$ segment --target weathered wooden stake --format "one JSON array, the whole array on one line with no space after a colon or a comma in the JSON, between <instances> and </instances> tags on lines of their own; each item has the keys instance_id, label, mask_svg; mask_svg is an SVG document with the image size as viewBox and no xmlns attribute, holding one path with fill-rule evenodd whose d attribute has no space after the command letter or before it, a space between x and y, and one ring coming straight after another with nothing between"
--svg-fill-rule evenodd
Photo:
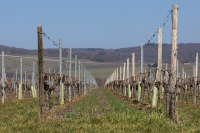
<instances>
[{"instance_id":1,"label":"weathered wooden stake","mask_svg":"<svg viewBox=\"0 0 200 133\"><path fill-rule=\"evenodd\" d=\"M172 17L172 44L171 61L171 70L170 87L170 92L171 96L170 103L170 107L169 114L172 119L175 119L175 93L176 77L176 69L177 53L177 49L176 51L177 47L177 17L178 9L178 5L174 4L173 6Z\"/></svg>"},{"instance_id":2,"label":"weathered wooden stake","mask_svg":"<svg viewBox=\"0 0 200 133\"><path fill-rule=\"evenodd\" d=\"M142 80L143 70L143 44L141 42L141 77L140 82Z\"/></svg>"},{"instance_id":3,"label":"weathered wooden stake","mask_svg":"<svg viewBox=\"0 0 200 133\"><path fill-rule=\"evenodd\" d=\"M69 101L71 101L71 59L72 53L72 49L70 47L69 52L69 80L68 78L69 82L69 85L70 83L69 88L69 94L68 92L69 96Z\"/></svg>"},{"instance_id":4,"label":"weathered wooden stake","mask_svg":"<svg viewBox=\"0 0 200 133\"><path fill-rule=\"evenodd\" d=\"M2 103L4 103L5 94L4 85L4 51L2 51L2 88L3 86L2 95Z\"/></svg>"},{"instance_id":5,"label":"weathered wooden stake","mask_svg":"<svg viewBox=\"0 0 200 133\"><path fill-rule=\"evenodd\" d=\"M119 80L122 80L122 66L120 66L120 75Z\"/></svg>"},{"instance_id":6,"label":"weathered wooden stake","mask_svg":"<svg viewBox=\"0 0 200 133\"><path fill-rule=\"evenodd\" d=\"M26 70L25 72L25 97L26 95Z\"/></svg>"},{"instance_id":7,"label":"weathered wooden stake","mask_svg":"<svg viewBox=\"0 0 200 133\"><path fill-rule=\"evenodd\" d=\"M159 27L158 30L158 70L157 81L160 82L161 82L161 77L162 63L162 28Z\"/></svg>"},{"instance_id":8,"label":"weathered wooden stake","mask_svg":"<svg viewBox=\"0 0 200 133\"><path fill-rule=\"evenodd\" d=\"M22 99L23 95L22 97L22 58L20 58L20 82L21 86L20 91L21 89L20 94L21 92L20 97L19 99Z\"/></svg>"},{"instance_id":9,"label":"weathered wooden stake","mask_svg":"<svg viewBox=\"0 0 200 133\"><path fill-rule=\"evenodd\" d=\"M132 76L135 76L135 53L132 53Z\"/></svg>"},{"instance_id":10,"label":"weathered wooden stake","mask_svg":"<svg viewBox=\"0 0 200 133\"><path fill-rule=\"evenodd\" d=\"M187 74L186 76L186 70L185 73L184 84L186 81L187 79L186 78ZM185 95L187 90L187 85L185 84Z\"/></svg>"},{"instance_id":11,"label":"weathered wooden stake","mask_svg":"<svg viewBox=\"0 0 200 133\"><path fill-rule=\"evenodd\" d=\"M62 38L59 38L59 64L60 78L60 100L61 102L59 103L64 104L64 98L62 92L64 92L63 88L64 89L62 86Z\"/></svg>"},{"instance_id":12,"label":"weathered wooden stake","mask_svg":"<svg viewBox=\"0 0 200 133\"><path fill-rule=\"evenodd\" d=\"M125 67L126 63L124 63L123 72L123 79L124 91L124 96L126 96L126 92L125 79Z\"/></svg>"},{"instance_id":13,"label":"weathered wooden stake","mask_svg":"<svg viewBox=\"0 0 200 133\"><path fill-rule=\"evenodd\" d=\"M78 93L80 97L80 81L81 77L80 79L81 75L80 62L79 60L78 64L79 74L79 92Z\"/></svg>"},{"instance_id":14,"label":"weathered wooden stake","mask_svg":"<svg viewBox=\"0 0 200 133\"><path fill-rule=\"evenodd\" d=\"M128 92L128 98L132 98L131 97L130 85L129 81L130 83L129 78L130 78L129 73L129 57L127 60L127 78Z\"/></svg>"},{"instance_id":15,"label":"weathered wooden stake","mask_svg":"<svg viewBox=\"0 0 200 133\"><path fill-rule=\"evenodd\" d=\"M77 79L77 55L75 55L75 80ZM77 94L76 89L76 85L77 85L76 81L75 81L74 94L75 99L76 97L76 92Z\"/></svg>"},{"instance_id":16,"label":"weathered wooden stake","mask_svg":"<svg viewBox=\"0 0 200 133\"><path fill-rule=\"evenodd\" d=\"M195 78L195 99L194 103L197 103L197 98L196 100L197 96L197 88L196 83L197 85L198 72L198 53L196 53L196 65Z\"/></svg>"},{"instance_id":17,"label":"weathered wooden stake","mask_svg":"<svg viewBox=\"0 0 200 133\"><path fill-rule=\"evenodd\" d=\"M195 66L193 66L193 77L195 80Z\"/></svg>"},{"instance_id":18,"label":"weathered wooden stake","mask_svg":"<svg viewBox=\"0 0 200 133\"><path fill-rule=\"evenodd\" d=\"M44 112L43 113L44 109L44 85L43 70L43 47L42 32L42 26L40 25L37 26L38 36L38 66L39 82L39 116L43 114Z\"/></svg>"},{"instance_id":19,"label":"weathered wooden stake","mask_svg":"<svg viewBox=\"0 0 200 133\"><path fill-rule=\"evenodd\" d=\"M162 67L162 29L160 26L158 29L158 69L157 73L158 71L157 76L157 80L156 78L157 82L160 82L160 84L158 88L157 87L158 91L158 100L159 98L158 103L160 104L161 103L162 89L161 73ZM157 102L158 101L154 102L157 103Z\"/></svg>"},{"instance_id":20,"label":"weathered wooden stake","mask_svg":"<svg viewBox=\"0 0 200 133\"><path fill-rule=\"evenodd\" d=\"M182 67L182 79L184 79L184 67Z\"/></svg>"}]
</instances>

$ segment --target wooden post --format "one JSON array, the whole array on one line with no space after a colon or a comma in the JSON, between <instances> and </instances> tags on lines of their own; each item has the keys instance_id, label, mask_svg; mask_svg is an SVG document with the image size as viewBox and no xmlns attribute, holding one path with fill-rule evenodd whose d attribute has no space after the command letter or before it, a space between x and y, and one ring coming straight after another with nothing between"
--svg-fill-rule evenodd
<instances>
[{"instance_id":1,"label":"wooden post","mask_svg":"<svg viewBox=\"0 0 200 133\"><path fill-rule=\"evenodd\" d=\"M69 86L68 97L69 95L69 101L71 101L71 82L72 84L71 75L71 59L72 53L72 49L70 47L69 52L69 77L68 81L70 85ZM84 79L85 81L85 76Z\"/></svg>"},{"instance_id":2,"label":"wooden post","mask_svg":"<svg viewBox=\"0 0 200 133\"><path fill-rule=\"evenodd\" d=\"M177 76L177 80L179 76L179 60L177 60L177 74L176 72Z\"/></svg>"},{"instance_id":3,"label":"wooden post","mask_svg":"<svg viewBox=\"0 0 200 133\"><path fill-rule=\"evenodd\" d=\"M132 53L132 76L133 80L131 81L135 80L133 81L137 80L135 78L135 53ZM136 88L134 88L135 84L134 86L132 82L132 88L131 93L132 99L134 97L135 99L136 95Z\"/></svg>"},{"instance_id":4,"label":"wooden post","mask_svg":"<svg viewBox=\"0 0 200 133\"><path fill-rule=\"evenodd\" d=\"M135 53L132 53L132 76L135 76Z\"/></svg>"},{"instance_id":5,"label":"wooden post","mask_svg":"<svg viewBox=\"0 0 200 133\"><path fill-rule=\"evenodd\" d=\"M187 85L185 83L185 95L187 90ZM185 73L184 83L186 82L186 78L187 74L186 76L186 70Z\"/></svg>"},{"instance_id":6,"label":"wooden post","mask_svg":"<svg viewBox=\"0 0 200 133\"><path fill-rule=\"evenodd\" d=\"M21 86L19 87L20 91L19 90L20 95L19 99L22 99L23 96L22 91L22 58L20 58L20 82Z\"/></svg>"},{"instance_id":7,"label":"wooden post","mask_svg":"<svg viewBox=\"0 0 200 133\"><path fill-rule=\"evenodd\" d=\"M158 71L157 76L157 80L156 78L157 82L163 83L161 81L161 77L162 63L162 28L159 27L158 30L158 69L157 73ZM159 85L157 89L158 89L158 102L160 105L161 101L162 89L162 84Z\"/></svg>"},{"instance_id":8,"label":"wooden post","mask_svg":"<svg viewBox=\"0 0 200 133\"><path fill-rule=\"evenodd\" d=\"M4 103L5 94L4 85L4 77L5 79L4 74L4 51L2 51L2 88L3 86L2 93L2 103ZM17 69L16 68L16 70L17 70ZM16 73L16 75L17 75L17 74Z\"/></svg>"},{"instance_id":9,"label":"wooden post","mask_svg":"<svg viewBox=\"0 0 200 133\"><path fill-rule=\"evenodd\" d=\"M171 60L171 72L170 83L171 81L170 86L170 94L171 92L170 107L169 114L172 119L175 119L175 93L176 77L176 72L177 56L177 49L176 51L177 47L177 17L178 9L178 5L174 4L173 6L172 17L172 43Z\"/></svg>"},{"instance_id":10,"label":"wooden post","mask_svg":"<svg viewBox=\"0 0 200 133\"><path fill-rule=\"evenodd\" d=\"M120 66L120 74L119 78L120 82L120 88L119 88L121 95L123 91L122 90L122 83L121 85L122 79L122 66Z\"/></svg>"},{"instance_id":11,"label":"wooden post","mask_svg":"<svg viewBox=\"0 0 200 133\"><path fill-rule=\"evenodd\" d=\"M197 98L196 100L197 96L197 88L196 83L197 85L198 72L198 53L196 53L196 65L195 69L196 67L195 74L195 99L194 103L197 103Z\"/></svg>"},{"instance_id":12,"label":"wooden post","mask_svg":"<svg viewBox=\"0 0 200 133\"><path fill-rule=\"evenodd\" d=\"M195 90L196 87L195 85L193 89L194 89L194 91L192 90L190 90L194 92L195 93L191 95L193 95L193 97L192 101L194 101L191 103L195 103L196 99ZM193 66L193 73L194 83L196 79L195 74L195 66Z\"/></svg>"},{"instance_id":13,"label":"wooden post","mask_svg":"<svg viewBox=\"0 0 200 133\"><path fill-rule=\"evenodd\" d=\"M59 64L60 78L60 100L61 102L59 103L64 104L64 98L62 92L64 92L63 88L64 90L64 88L62 84L62 38L59 38Z\"/></svg>"},{"instance_id":14,"label":"wooden post","mask_svg":"<svg viewBox=\"0 0 200 133\"><path fill-rule=\"evenodd\" d=\"M77 55L75 55L75 81L77 78ZM77 83L75 83L74 92L74 96L76 99L76 93L77 95L76 89Z\"/></svg>"},{"instance_id":15,"label":"wooden post","mask_svg":"<svg viewBox=\"0 0 200 133\"><path fill-rule=\"evenodd\" d=\"M141 44L141 77L140 81L142 81L143 69L143 44Z\"/></svg>"},{"instance_id":16,"label":"wooden post","mask_svg":"<svg viewBox=\"0 0 200 133\"><path fill-rule=\"evenodd\" d=\"M84 94L86 94L86 70L84 66Z\"/></svg>"},{"instance_id":17,"label":"wooden post","mask_svg":"<svg viewBox=\"0 0 200 133\"><path fill-rule=\"evenodd\" d=\"M116 75L117 85L116 89L117 93L119 93L118 89L119 91L118 84L118 69L117 67Z\"/></svg>"},{"instance_id":18,"label":"wooden post","mask_svg":"<svg viewBox=\"0 0 200 133\"><path fill-rule=\"evenodd\" d=\"M184 67L182 67L182 78L184 81Z\"/></svg>"},{"instance_id":19,"label":"wooden post","mask_svg":"<svg viewBox=\"0 0 200 133\"><path fill-rule=\"evenodd\" d=\"M122 66L120 66L120 73L119 80L122 80Z\"/></svg>"},{"instance_id":20,"label":"wooden post","mask_svg":"<svg viewBox=\"0 0 200 133\"><path fill-rule=\"evenodd\" d=\"M124 63L123 72L123 79L124 91L124 96L126 96L126 92L125 79L125 67L126 63Z\"/></svg>"},{"instance_id":21,"label":"wooden post","mask_svg":"<svg viewBox=\"0 0 200 133\"><path fill-rule=\"evenodd\" d=\"M42 115L44 112L43 113L44 109L44 85L43 70L43 47L42 32L42 26L40 25L37 26L38 34L38 72L39 76L38 74L39 78L39 115Z\"/></svg>"},{"instance_id":22,"label":"wooden post","mask_svg":"<svg viewBox=\"0 0 200 133\"><path fill-rule=\"evenodd\" d=\"M161 77L162 63L162 28L159 27L158 30L158 70L157 81L161 82Z\"/></svg>"},{"instance_id":23,"label":"wooden post","mask_svg":"<svg viewBox=\"0 0 200 133\"><path fill-rule=\"evenodd\" d=\"M25 73L25 95L27 98L26 91L26 70Z\"/></svg>"},{"instance_id":24,"label":"wooden post","mask_svg":"<svg viewBox=\"0 0 200 133\"><path fill-rule=\"evenodd\" d=\"M195 66L193 66L193 76L195 80Z\"/></svg>"},{"instance_id":25,"label":"wooden post","mask_svg":"<svg viewBox=\"0 0 200 133\"><path fill-rule=\"evenodd\" d=\"M79 74L79 91L78 92L80 98L80 81L81 77L80 79L81 75L80 62L79 60L78 64Z\"/></svg>"},{"instance_id":26,"label":"wooden post","mask_svg":"<svg viewBox=\"0 0 200 133\"><path fill-rule=\"evenodd\" d=\"M166 71L167 69L168 63L167 65L166 63Z\"/></svg>"},{"instance_id":27,"label":"wooden post","mask_svg":"<svg viewBox=\"0 0 200 133\"><path fill-rule=\"evenodd\" d=\"M117 69L117 73L116 78L118 84L118 67Z\"/></svg>"},{"instance_id":28,"label":"wooden post","mask_svg":"<svg viewBox=\"0 0 200 133\"><path fill-rule=\"evenodd\" d=\"M127 58L127 78L128 92L128 98L131 98L130 83L129 82L130 75L129 77L129 58Z\"/></svg>"}]
</instances>

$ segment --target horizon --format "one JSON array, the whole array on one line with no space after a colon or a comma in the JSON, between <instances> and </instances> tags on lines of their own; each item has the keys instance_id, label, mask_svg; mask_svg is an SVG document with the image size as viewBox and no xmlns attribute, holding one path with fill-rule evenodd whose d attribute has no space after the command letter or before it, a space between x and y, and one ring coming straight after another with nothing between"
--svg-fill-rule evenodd
<instances>
[{"instance_id":1,"label":"horizon","mask_svg":"<svg viewBox=\"0 0 200 133\"><path fill-rule=\"evenodd\" d=\"M105 50L114 49L118 49L129 48L138 47L142 47L140 46L133 46L131 47L127 47L113 48L100 48L98 47L94 48L90 47L86 48L76 48L70 47L73 49L101 49ZM0 44L0 45L8 47L12 47L11 48L13 47L21 49L32 50L38 50L36 49L31 49L19 47L12 46L8 46ZM200 44L200 43L191 43L187 42L189 43L177 43L177 45L184 44ZM60 49L57 47L53 48L42 48L45 49ZM162 43L162 45L171 45L171 43ZM149 44L153 45L151 44L155 45L158 45L158 43L155 43L153 42ZM68 49L63 47L62 47L62 49ZM70 48L69 46L68 48Z\"/></svg>"}]
</instances>

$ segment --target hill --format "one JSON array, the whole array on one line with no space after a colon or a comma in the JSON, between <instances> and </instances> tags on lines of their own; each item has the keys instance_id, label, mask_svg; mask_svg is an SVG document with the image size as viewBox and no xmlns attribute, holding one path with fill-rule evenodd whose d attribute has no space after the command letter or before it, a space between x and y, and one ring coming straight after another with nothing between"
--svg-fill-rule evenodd
<instances>
[{"instance_id":1,"label":"hill","mask_svg":"<svg viewBox=\"0 0 200 133\"><path fill-rule=\"evenodd\" d=\"M111 49L93 48L73 48L72 50L73 56L77 55L79 59L89 60L99 62L122 62L126 61L127 58L131 58L132 53L133 53L137 52L140 48L140 46L136 46L138 47L132 47L115 49ZM178 60L183 63L184 62L195 62L195 53L200 53L200 43L191 43L183 44L185 43L182 43L178 44ZM37 50L31 50L20 48L11 47L0 45L0 51L5 51L5 54L10 55L30 55L37 56ZM151 43L152 44L147 44L145 48L144 49L144 62L147 63L153 63L157 62L157 53L158 53L157 49L158 45L157 44ZM170 63L171 61L171 44L163 44L163 63ZM53 57L58 57L59 53L58 48L54 49L44 49L44 56ZM136 62L140 63L140 53L136 53ZM63 52L63 57L67 57L67 54ZM67 51L67 48L63 48L63 49Z\"/></svg>"}]
</instances>

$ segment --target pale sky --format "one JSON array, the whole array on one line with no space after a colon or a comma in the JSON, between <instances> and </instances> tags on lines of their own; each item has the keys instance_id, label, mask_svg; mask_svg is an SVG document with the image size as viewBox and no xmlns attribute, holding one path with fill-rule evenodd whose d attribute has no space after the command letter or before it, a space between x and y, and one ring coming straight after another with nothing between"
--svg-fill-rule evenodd
<instances>
[{"instance_id":1,"label":"pale sky","mask_svg":"<svg viewBox=\"0 0 200 133\"><path fill-rule=\"evenodd\" d=\"M75 48L118 48L138 46L147 42L147 34L151 37L167 16L172 8L172 4L178 4L178 43L200 43L200 7L199 9L200 1L198 0L123 0L50 0L0 0L0 45L13 46L18 48L37 49L37 25L42 25L44 32L51 37L52 40L59 42L59 38L62 38L62 44L64 48L70 47ZM171 43L171 19L163 29L163 43ZM51 41L44 38L44 48L56 48ZM157 36L151 41L157 43Z\"/></svg>"}]
</instances>

